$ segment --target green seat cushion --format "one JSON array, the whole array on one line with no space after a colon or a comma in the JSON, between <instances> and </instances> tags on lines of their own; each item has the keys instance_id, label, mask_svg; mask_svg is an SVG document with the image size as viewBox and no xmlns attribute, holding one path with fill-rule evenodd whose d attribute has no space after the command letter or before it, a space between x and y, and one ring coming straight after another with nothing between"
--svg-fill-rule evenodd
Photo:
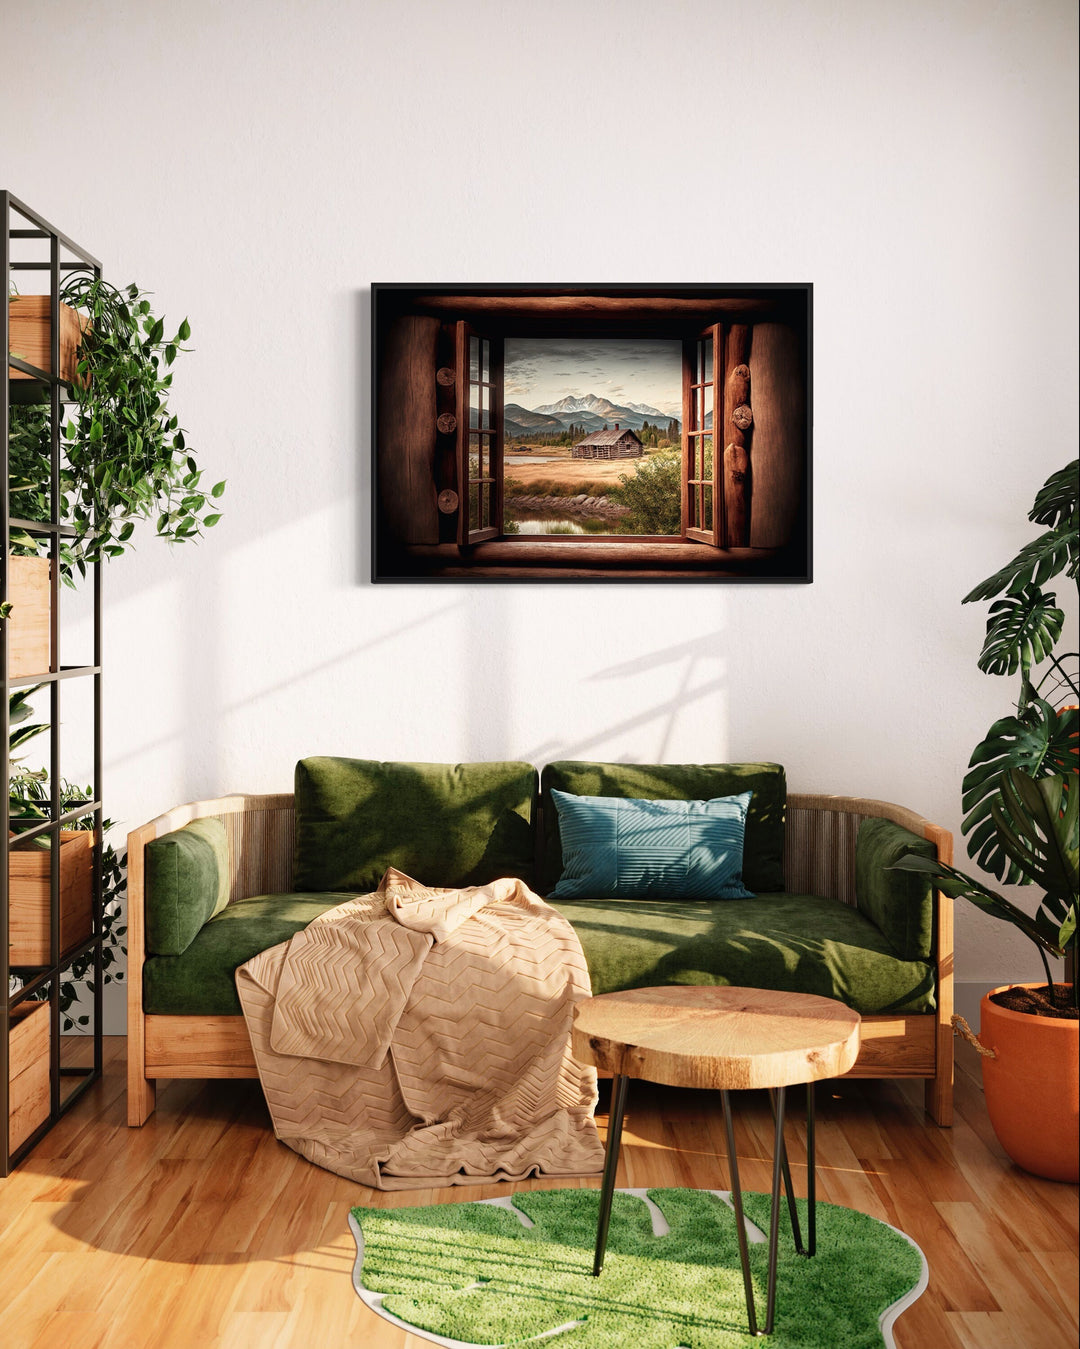
<instances>
[{"instance_id":1,"label":"green seat cushion","mask_svg":"<svg viewBox=\"0 0 1080 1349\"><path fill-rule=\"evenodd\" d=\"M230 867L225 827L220 819L211 817L194 821L182 828L154 839L146 846L145 905L146 944L148 953L166 956L179 955L186 949L206 922L228 904L230 888Z\"/></svg>"},{"instance_id":2,"label":"green seat cushion","mask_svg":"<svg viewBox=\"0 0 1080 1349\"><path fill-rule=\"evenodd\" d=\"M921 873L890 869L906 852L934 859L937 855L934 843L886 819L872 818L861 822L856 841L856 898L859 909L869 917L887 937L897 954L907 959L929 959L932 951L933 929L933 896L929 878Z\"/></svg>"},{"instance_id":3,"label":"green seat cushion","mask_svg":"<svg viewBox=\"0 0 1080 1349\"><path fill-rule=\"evenodd\" d=\"M752 792L745 825L742 880L751 893L783 891L784 885L783 863L786 799L786 780L783 766L774 763L683 765L640 765L559 760L545 767L541 778L543 849L540 882L544 894L551 893L564 870L557 812L550 796L551 789L582 796L632 798L651 800L707 800Z\"/></svg>"},{"instance_id":4,"label":"green seat cushion","mask_svg":"<svg viewBox=\"0 0 1080 1349\"><path fill-rule=\"evenodd\" d=\"M295 775L296 863L294 883L298 890L366 892L374 890L390 865L426 884L453 888L485 884L506 875L532 882L535 850L531 817L538 784L534 766L520 762L441 764L383 762L314 756L298 762Z\"/></svg>"},{"instance_id":5,"label":"green seat cushion","mask_svg":"<svg viewBox=\"0 0 1080 1349\"><path fill-rule=\"evenodd\" d=\"M355 896L343 893L267 895L234 902L205 925L182 954L175 956L151 956L143 966L143 1004L146 1013L170 1015L241 1015L234 979L235 969L259 953L295 935L319 915Z\"/></svg>"},{"instance_id":6,"label":"green seat cushion","mask_svg":"<svg viewBox=\"0 0 1080 1349\"><path fill-rule=\"evenodd\" d=\"M930 962L900 959L875 925L855 908L827 898L780 893L763 897L716 901L670 901L612 900L548 901L571 922L583 946L595 994L662 985L731 985L809 993L836 998L866 1016L896 1012L924 1013L935 1009L934 971Z\"/></svg>"}]
</instances>

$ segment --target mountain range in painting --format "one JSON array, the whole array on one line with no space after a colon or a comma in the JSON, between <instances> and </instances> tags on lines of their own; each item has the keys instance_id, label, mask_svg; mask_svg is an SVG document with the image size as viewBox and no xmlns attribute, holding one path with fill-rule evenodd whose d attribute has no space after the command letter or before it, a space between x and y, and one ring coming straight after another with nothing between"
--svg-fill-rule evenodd
<instances>
[{"instance_id":1,"label":"mountain range in painting","mask_svg":"<svg viewBox=\"0 0 1080 1349\"><path fill-rule=\"evenodd\" d=\"M542 405L530 410L515 403L507 403L504 408L504 432L507 437L553 434L557 435L568 430L571 425L583 427L587 433L613 426L617 421L620 426L639 431L647 420L654 425L664 425L673 420L679 422L680 414L639 403L615 404L608 399L592 394L582 396L568 395L555 403Z\"/></svg>"}]
</instances>

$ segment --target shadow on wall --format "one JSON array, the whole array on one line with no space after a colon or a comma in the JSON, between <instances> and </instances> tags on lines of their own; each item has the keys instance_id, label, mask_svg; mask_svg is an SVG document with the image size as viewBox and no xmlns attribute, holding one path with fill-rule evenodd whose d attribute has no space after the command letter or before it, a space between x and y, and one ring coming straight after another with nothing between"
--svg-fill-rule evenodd
<instances>
[{"instance_id":1,"label":"shadow on wall","mask_svg":"<svg viewBox=\"0 0 1080 1349\"><path fill-rule=\"evenodd\" d=\"M261 689L220 707L215 715L220 718L231 712L250 707L273 697L286 689L300 689L306 679L346 664L362 653L393 642L405 634L442 620L448 612L463 607L463 600L449 605L443 604L436 610L423 615L357 645L327 660L311 666L303 672L265 686ZM110 758L106 766L110 771L133 760L137 760L149 752L175 743L180 738L180 732L174 732L139 744L125 754ZM212 795L222 794L235 789L235 785L226 781L213 784ZM197 699L198 720L194 723L206 727L207 711ZM205 657L205 651L199 651L200 667Z\"/></svg>"},{"instance_id":2,"label":"shadow on wall","mask_svg":"<svg viewBox=\"0 0 1080 1349\"><path fill-rule=\"evenodd\" d=\"M582 735L568 739L548 738L527 748L521 756L539 766L554 760L583 758L605 752L605 746L618 745L630 737L644 748L636 750L606 750L606 754L616 762L667 763L679 719L690 716L699 720L701 749L692 756L693 762L720 762L728 755L725 694L728 682L726 668L730 647L730 634L718 629L687 641L671 644L599 670L584 679L587 684L646 676L666 681L671 692L660 701ZM707 668L719 665L725 673L702 679Z\"/></svg>"}]
</instances>

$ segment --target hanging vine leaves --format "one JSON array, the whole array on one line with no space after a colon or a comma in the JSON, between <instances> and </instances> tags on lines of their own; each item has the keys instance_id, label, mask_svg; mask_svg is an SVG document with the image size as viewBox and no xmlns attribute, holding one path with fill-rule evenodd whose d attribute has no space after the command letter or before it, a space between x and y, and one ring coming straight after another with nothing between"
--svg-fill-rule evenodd
<instances>
[{"instance_id":1,"label":"hanging vine leaves","mask_svg":"<svg viewBox=\"0 0 1080 1349\"><path fill-rule=\"evenodd\" d=\"M224 481L204 492L199 485L201 472L176 416L169 408L173 364L191 333L186 318L173 336L167 336L163 318L154 315L146 295L134 283L121 290L98 278L74 273L63 285L60 300L80 312L85 326L67 420L62 429L59 518L77 531L63 549L64 577L71 583L73 570L84 576L88 564L127 552L137 519L157 519L157 534L176 543L196 538L220 520L220 511L207 509L224 493ZM32 407L13 409L13 439L18 475L14 488L20 492L24 518L48 518L49 434L47 412Z\"/></svg>"}]
</instances>

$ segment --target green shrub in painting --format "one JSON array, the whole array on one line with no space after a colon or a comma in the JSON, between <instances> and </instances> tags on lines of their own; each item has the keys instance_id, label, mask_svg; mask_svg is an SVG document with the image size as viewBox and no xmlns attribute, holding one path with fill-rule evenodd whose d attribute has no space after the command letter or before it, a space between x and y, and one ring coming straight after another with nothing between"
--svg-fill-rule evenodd
<instances>
[{"instance_id":1,"label":"green shrub in painting","mask_svg":"<svg viewBox=\"0 0 1080 1349\"><path fill-rule=\"evenodd\" d=\"M618 487L609 489L608 497L629 508L630 513L620 523L619 532L650 535L678 535L681 531L681 452L676 450L659 450L641 461L634 474L620 474Z\"/></svg>"}]
</instances>

